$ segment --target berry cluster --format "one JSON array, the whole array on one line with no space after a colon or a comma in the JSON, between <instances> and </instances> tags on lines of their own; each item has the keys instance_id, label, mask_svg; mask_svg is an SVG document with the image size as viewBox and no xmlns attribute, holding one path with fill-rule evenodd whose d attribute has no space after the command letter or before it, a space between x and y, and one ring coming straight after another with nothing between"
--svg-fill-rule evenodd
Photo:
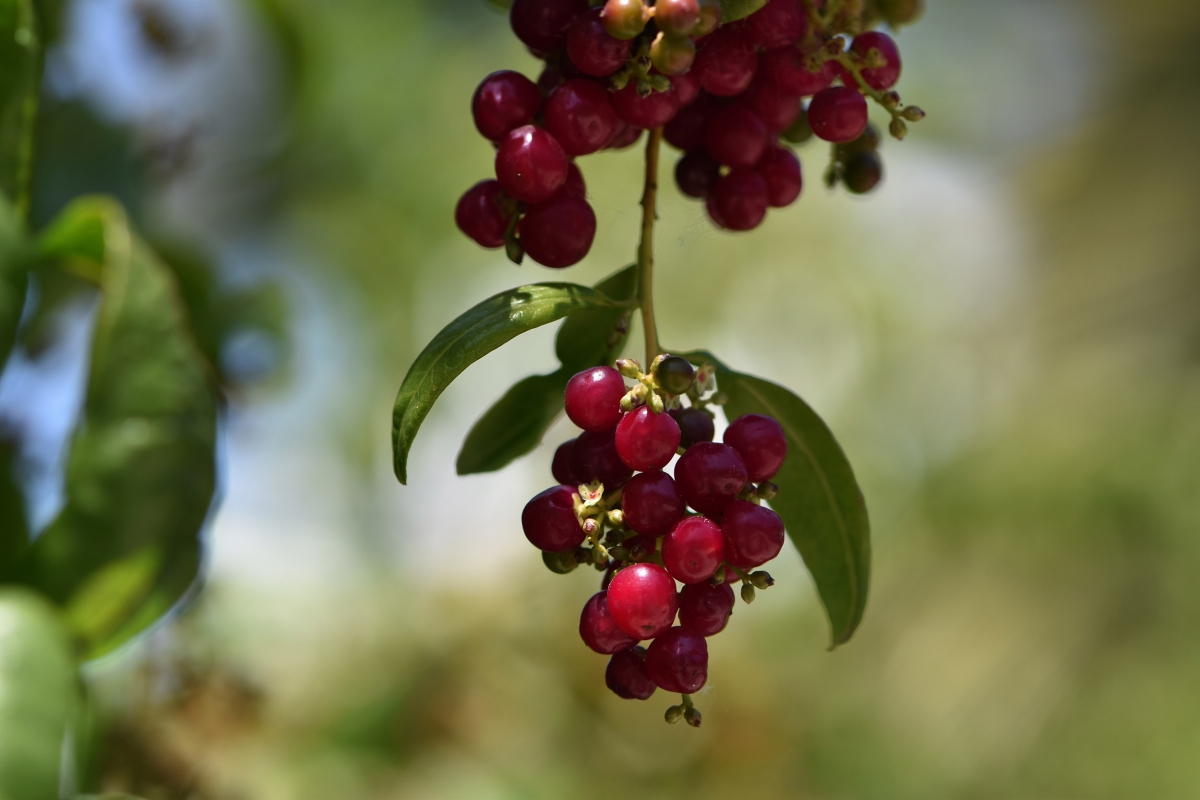
<instances>
[{"instance_id":1,"label":"berry cluster","mask_svg":"<svg viewBox=\"0 0 1200 800\"><path fill-rule=\"evenodd\" d=\"M530 499L521 516L526 538L543 552L544 563L556 573L566 573L586 563L605 573L601 589L584 604L579 631L586 646L611 657L606 672L606 685L621 698L646 699L658 688L683 695L682 704L670 707L666 719L700 725L700 715L689 697L706 683L708 658L706 638L724 630L735 603L731 582L741 581L741 597L748 603L774 580L758 568L779 554L786 534L779 515L761 504L778 490L770 481L785 460L787 445L781 425L769 416L745 415L731 422L720 443L714 442L714 418L708 406L722 403L710 366L696 369L683 357L660 355L645 374L633 359L585 370L570 378L565 393L565 413L584 432L558 447L551 466L557 485ZM673 476L663 471L679 453ZM624 376L637 382L627 387Z\"/></svg>"},{"instance_id":2,"label":"berry cluster","mask_svg":"<svg viewBox=\"0 0 1200 800\"><path fill-rule=\"evenodd\" d=\"M594 9L587 0L513 0L510 19L514 33L546 65L536 83L514 71L500 71L487 76L475 92L471 107L477 129L496 146L495 179L481 181L466 192L456 207L459 228L484 248L506 247L510 258L519 263L525 253L542 265L559 269L575 264L589 252L597 225L575 157L634 144L644 129L662 128L666 141L684 152L674 171L679 189L687 196L705 200L708 216L721 228L743 231L760 225L769 208L789 206L802 192L801 162L784 142L799 143L813 135L837 145L855 144L868 129L866 96L891 113L890 133L902 139L909 123L925 116L917 106L904 107L893 88L901 72L900 52L891 36L868 29L884 20L896 28L920 13L916 0L877 0L855 3L818 0L772 0L744 19L722 24L719 0L608 0ZM852 192L868 191L882 172L874 146L862 145L853 152L836 150L826 182L843 182Z\"/></svg>"}]
</instances>

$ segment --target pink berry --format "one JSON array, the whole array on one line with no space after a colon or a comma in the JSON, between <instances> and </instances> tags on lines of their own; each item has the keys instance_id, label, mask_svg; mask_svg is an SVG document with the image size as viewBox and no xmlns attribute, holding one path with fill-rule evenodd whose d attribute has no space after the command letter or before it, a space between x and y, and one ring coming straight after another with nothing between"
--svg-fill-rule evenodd
<instances>
[{"instance_id":1,"label":"pink berry","mask_svg":"<svg viewBox=\"0 0 1200 800\"><path fill-rule=\"evenodd\" d=\"M751 167L759 162L770 141L769 132L761 120L747 107L739 103L726 106L715 113L707 125L705 136L705 149L721 164L732 167Z\"/></svg>"},{"instance_id":2,"label":"pink berry","mask_svg":"<svg viewBox=\"0 0 1200 800\"><path fill-rule=\"evenodd\" d=\"M646 536L657 537L668 533L685 514L685 507L672 478L661 471L650 471L636 475L626 484L621 501L625 522L631 530ZM653 550L653 546L646 549Z\"/></svg>"},{"instance_id":3,"label":"pink berry","mask_svg":"<svg viewBox=\"0 0 1200 800\"><path fill-rule=\"evenodd\" d=\"M574 512L573 497L577 489L571 486L559 485L546 490L537 495L526 504L522 514L522 526L527 539L538 549L549 552L561 552L578 547L584 540L585 534Z\"/></svg>"},{"instance_id":4,"label":"pink berry","mask_svg":"<svg viewBox=\"0 0 1200 800\"><path fill-rule=\"evenodd\" d=\"M545 128L559 143L568 156L586 155L602 149L611 139L616 130L618 118L609 100L609 93L597 83L584 79L573 79L565 82L552 91L546 100L545 109Z\"/></svg>"},{"instance_id":5,"label":"pink berry","mask_svg":"<svg viewBox=\"0 0 1200 800\"><path fill-rule=\"evenodd\" d=\"M505 70L491 73L480 83L473 96L471 105L473 118L477 128L483 136L493 141L499 141L511 130L531 123L541 106L542 97L537 85L520 73Z\"/></svg>"},{"instance_id":6,"label":"pink berry","mask_svg":"<svg viewBox=\"0 0 1200 800\"><path fill-rule=\"evenodd\" d=\"M768 78L782 90L799 97L814 95L830 86L835 76L834 62L826 62L815 72L808 70L809 57L793 47L788 47L770 51L762 55L761 68Z\"/></svg>"},{"instance_id":7,"label":"pink berry","mask_svg":"<svg viewBox=\"0 0 1200 800\"><path fill-rule=\"evenodd\" d=\"M572 450L571 464L573 470L583 483L599 481L608 492L624 485L632 477L632 472L619 457L615 445L615 430L603 432L584 431L578 438Z\"/></svg>"},{"instance_id":8,"label":"pink berry","mask_svg":"<svg viewBox=\"0 0 1200 800\"><path fill-rule=\"evenodd\" d=\"M665 412L656 414L647 406L641 406L623 417L617 426L615 440L618 453L623 461L634 471L648 471L659 470L666 466L675 454L680 440L679 427L673 418Z\"/></svg>"},{"instance_id":9,"label":"pink berry","mask_svg":"<svg viewBox=\"0 0 1200 800\"><path fill-rule=\"evenodd\" d=\"M708 652L705 638L680 627L673 627L652 642L646 653L646 667L648 675L661 688L671 693L693 694L703 687L707 678Z\"/></svg>"},{"instance_id":10,"label":"pink berry","mask_svg":"<svg viewBox=\"0 0 1200 800\"><path fill-rule=\"evenodd\" d=\"M577 486L582 483L575 474L571 465L571 456L576 439L569 439L558 446L553 457L551 469L553 477L560 485Z\"/></svg>"},{"instance_id":11,"label":"pink berry","mask_svg":"<svg viewBox=\"0 0 1200 800\"><path fill-rule=\"evenodd\" d=\"M733 501L746 485L748 478L746 468L739 454L730 445L711 443L695 443L680 458L675 467L675 480L681 494L687 504L701 513L713 518L719 517L729 503Z\"/></svg>"},{"instance_id":12,"label":"pink berry","mask_svg":"<svg viewBox=\"0 0 1200 800\"><path fill-rule=\"evenodd\" d=\"M719 96L730 96L742 93L749 85L757 68L758 58L750 42L735 28L722 27L706 39L698 51L692 69L703 88L711 94Z\"/></svg>"},{"instance_id":13,"label":"pink berry","mask_svg":"<svg viewBox=\"0 0 1200 800\"><path fill-rule=\"evenodd\" d=\"M701 199L709 194L719 178L720 165L704 151L694 151L685 154L677 163L675 170L675 177L677 185L682 193L690 197Z\"/></svg>"},{"instance_id":14,"label":"pink berry","mask_svg":"<svg viewBox=\"0 0 1200 800\"><path fill-rule=\"evenodd\" d=\"M684 36L690 34L700 21L700 9L698 0L656 0L654 21L660 30L678 36Z\"/></svg>"},{"instance_id":15,"label":"pink berry","mask_svg":"<svg viewBox=\"0 0 1200 800\"><path fill-rule=\"evenodd\" d=\"M546 131L527 124L510 131L500 143L495 159L495 170L498 181L508 194L526 203L539 203L549 199L565 182L568 170L566 155L555 138Z\"/></svg>"},{"instance_id":16,"label":"pink berry","mask_svg":"<svg viewBox=\"0 0 1200 800\"><path fill-rule=\"evenodd\" d=\"M768 202L770 206L780 208L788 206L797 199L802 189L802 177L800 161L789 148L777 144L771 146L763 160L756 169L766 182Z\"/></svg>"},{"instance_id":17,"label":"pink berry","mask_svg":"<svg viewBox=\"0 0 1200 800\"><path fill-rule=\"evenodd\" d=\"M691 407L683 409L678 409L671 412L681 430L681 447L688 448L698 442L713 442L715 431L713 417L699 408Z\"/></svg>"},{"instance_id":18,"label":"pink berry","mask_svg":"<svg viewBox=\"0 0 1200 800\"><path fill-rule=\"evenodd\" d=\"M601 9L593 9L576 17L569 28L567 39L567 52L571 62L583 73L596 77L605 77L611 75L623 66L629 57L632 46L632 41L618 39L610 35L605 29L601 19Z\"/></svg>"},{"instance_id":19,"label":"pink berry","mask_svg":"<svg viewBox=\"0 0 1200 800\"><path fill-rule=\"evenodd\" d=\"M612 95L612 105L619 117L628 123L638 128L651 129L664 125L672 119L679 109L678 97L673 89L663 92L652 92L644 97L638 94L636 80L631 80L625 87Z\"/></svg>"},{"instance_id":20,"label":"pink berry","mask_svg":"<svg viewBox=\"0 0 1200 800\"><path fill-rule=\"evenodd\" d=\"M770 479L778 472L787 454L787 441L783 429L775 419L765 415L749 414L737 418L724 432L723 441L738 452L746 466L750 482L756 483Z\"/></svg>"},{"instance_id":21,"label":"pink berry","mask_svg":"<svg viewBox=\"0 0 1200 800\"><path fill-rule=\"evenodd\" d=\"M753 44L766 49L780 48L798 41L805 33L807 26L807 20L805 11L797 0L768 0L767 4L746 18L743 24L743 32Z\"/></svg>"},{"instance_id":22,"label":"pink berry","mask_svg":"<svg viewBox=\"0 0 1200 800\"><path fill-rule=\"evenodd\" d=\"M754 169L738 168L719 179L706 199L706 207L712 220L722 228L737 231L746 231L757 227L764 220L768 207L767 186L765 180Z\"/></svg>"},{"instance_id":23,"label":"pink berry","mask_svg":"<svg viewBox=\"0 0 1200 800\"><path fill-rule=\"evenodd\" d=\"M888 90L898 82L902 67L899 50L893 39L886 34L876 31L869 31L856 36L849 50L865 60L871 49L878 49L886 62L882 67L866 67L861 70L862 77L871 88L880 91Z\"/></svg>"},{"instance_id":24,"label":"pink berry","mask_svg":"<svg viewBox=\"0 0 1200 800\"><path fill-rule=\"evenodd\" d=\"M853 89L839 86L825 89L814 96L808 108L808 119L814 133L824 140L837 143L846 143L858 138L866 128L868 121L868 111L866 102L863 96Z\"/></svg>"},{"instance_id":25,"label":"pink berry","mask_svg":"<svg viewBox=\"0 0 1200 800\"><path fill-rule=\"evenodd\" d=\"M688 516L679 521L663 540L662 554L664 566L676 580L686 584L701 583L711 578L725 557L725 542L720 526L703 516Z\"/></svg>"},{"instance_id":26,"label":"pink berry","mask_svg":"<svg viewBox=\"0 0 1200 800\"><path fill-rule=\"evenodd\" d=\"M776 557L782 549L785 537L785 529L782 521L774 511L744 500L735 500L726 507L721 526L726 542L726 556L730 564L745 570L756 568Z\"/></svg>"},{"instance_id":27,"label":"pink berry","mask_svg":"<svg viewBox=\"0 0 1200 800\"><path fill-rule=\"evenodd\" d=\"M557 50L563 46L569 26L577 14L587 11L588 5L587 0L514 0L510 10L510 24L517 37L532 50L539 54L545 54Z\"/></svg>"},{"instance_id":28,"label":"pink berry","mask_svg":"<svg viewBox=\"0 0 1200 800\"><path fill-rule=\"evenodd\" d=\"M801 108L798 95L784 90L764 72L760 72L743 95L743 101L759 118L770 131L777 134L790 126L799 115Z\"/></svg>"},{"instance_id":29,"label":"pink berry","mask_svg":"<svg viewBox=\"0 0 1200 800\"><path fill-rule=\"evenodd\" d=\"M652 639L669 630L676 616L678 602L674 580L664 568L652 563L633 564L617 572L609 585L607 597L609 612L619 628L627 634L637 639Z\"/></svg>"},{"instance_id":30,"label":"pink berry","mask_svg":"<svg viewBox=\"0 0 1200 800\"><path fill-rule=\"evenodd\" d=\"M735 596L731 585L727 581L716 587L707 582L685 585L679 595L679 625L685 629L702 636L709 637L721 632L726 626L735 604Z\"/></svg>"},{"instance_id":31,"label":"pink berry","mask_svg":"<svg viewBox=\"0 0 1200 800\"><path fill-rule=\"evenodd\" d=\"M628 390L620 373L613 367L601 366L587 369L576 374L568 381L564 394L564 403L567 416L573 423L584 430L600 432L611 430L621 421L623 413L620 407L620 401Z\"/></svg>"},{"instance_id":32,"label":"pink berry","mask_svg":"<svg viewBox=\"0 0 1200 800\"><path fill-rule=\"evenodd\" d=\"M459 199L455 212L455 221L461 231L478 244L487 248L495 248L503 246L506 232L511 218L510 212L506 211L503 202L506 197L498 182L494 180L484 180L474 185Z\"/></svg>"},{"instance_id":33,"label":"pink berry","mask_svg":"<svg viewBox=\"0 0 1200 800\"><path fill-rule=\"evenodd\" d=\"M579 627L580 635L586 645L597 653L612 654L629 648L637 644L637 640L623 632L613 620L608 608L606 591L601 591L591 597L582 610Z\"/></svg>"},{"instance_id":34,"label":"pink berry","mask_svg":"<svg viewBox=\"0 0 1200 800\"><path fill-rule=\"evenodd\" d=\"M564 268L576 264L586 256L593 242L596 228L596 218L591 206L582 196L563 189L544 202L530 206L518 224L517 232L526 254L539 264L551 268Z\"/></svg>"},{"instance_id":35,"label":"pink berry","mask_svg":"<svg viewBox=\"0 0 1200 800\"><path fill-rule=\"evenodd\" d=\"M615 653L611 658L606 668L605 677L606 686L618 696L624 699L647 700L657 688L645 669L645 649L639 646L635 647Z\"/></svg>"}]
</instances>

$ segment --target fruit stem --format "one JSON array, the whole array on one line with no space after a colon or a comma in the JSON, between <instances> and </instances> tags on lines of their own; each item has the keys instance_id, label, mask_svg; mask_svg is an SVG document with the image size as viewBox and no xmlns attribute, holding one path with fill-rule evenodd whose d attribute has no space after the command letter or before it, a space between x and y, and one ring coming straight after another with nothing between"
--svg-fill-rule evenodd
<instances>
[{"instance_id":1,"label":"fruit stem","mask_svg":"<svg viewBox=\"0 0 1200 800\"><path fill-rule=\"evenodd\" d=\"M662 135L662 127L650 130L646 146L644 187L641 203L643 211L641 233L637 259L638 275L638 302L641 312L645 336L645 359L648 364L659 354L659 348L653 303L652 283L653 279L653 238L654 226L657 219L656 200L658 181L658 166Z\"/></svg>"}]
</instances>

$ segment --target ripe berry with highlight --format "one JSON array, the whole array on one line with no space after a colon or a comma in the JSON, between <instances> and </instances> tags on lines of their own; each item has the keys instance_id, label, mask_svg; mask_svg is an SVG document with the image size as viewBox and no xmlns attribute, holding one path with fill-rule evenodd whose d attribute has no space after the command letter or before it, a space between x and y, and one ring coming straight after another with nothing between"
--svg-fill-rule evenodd
<instances>
[{"instance_id":1,"label":"ripe berry with highlight","mask_svg":"<svg viewBox=\"0 0 1200 800\"><path fill-rule=\"evenodd\" d=\"M652 642L646 652L646 667L648 675L661 688L672 693L693 694L703 687L707 679L708 655L707 644L704 637L680 627L673 627Z\"/></svg>"},{"instance_id":2,"label":"ripe berry with highlight","mask_svg":"<svg viewBox=\"0 0 1200 800\"><path fill-rule=\"evenodd\" d=\"M620 401L627 391L624 380L614 367L601 366L587 369L576 374L568 381L564 394L564 403L567 416L573 423L584 430L601 432L613 429L624 415L620 408Z\"/></svg>"},{"instance_id":3,"label":"ripe berry with highlight","mask_svg":"<svg viewBox=\"0 0 1200 800\"><path fill-rule=\"evenodd\" d=\"M560 485L541 492L527 503L522 514L522 526L527 539L536 547L543 551L560 552L576 548L583 542L585 535L574 512L575 487Z\"/></svg>"},{"instance_id":4,"label":"ripe berry with highlight","mask_svg":"<svg viewBox=\"0 0 1200 800\"><path fill-rule=\"evenodd\" d=\"M824 140L837 143L849 142L859 137L866 128L868 121L868 113L866 101L862 95L853 89L837 85L824 90L815 95L808 109L808 119L814 133Z\"/></svg>"},{"instance_id":5,"label":"ripe berry with highlight","mask_svg":"<svg viewBox=\"0 0 1200 800\"><path fill-rule=\"evenodd\" d=\"M668 413L655 413L647 406L642 406L623 416L617 427L615 439L617 451L624 463L636 471L660 470L668 464L678 449L680 438L680 430L674 419Z\"/></svg>"},{"instance_id":6,"label":"ripe berry with highlight","mask_svg":"<svg viewBox=\"0 0 1200 800\"><path fill-rule=\"evenodd\" d=\"M738 452L728 445L711 443L694 444L680 458L675 468L675 480L682 496L689 506L710 517L719 517L727 505L736 499L748 481L747 470Z\"/></svg>"},{"instance_id":7,"label":"ripe berry with highlight","mask_svg":"<svg viewBox=\"0 0 1200 800\"><path fill-rule=\"evenodd\" d=\"M728 581L714 587L708 582L685 585L679 595L679 625L692 632L707 637L712 636L720 632L725 628L732 613L735 602L734 590Z\"/></svg>"},{"instance_id":8,"label":"ripe berry with highlight","mask_svg":"<svg viewBox=\"0 0 1200 800\"><path fill-rule=\"evenodd\" d=\"M625 523L630 529L646 536L657 537L669 532L685 513L685 506L672 477L661 471L651 471L637 474L626 484L621 500Z\"/></svg>"},{"instance_id":9,"label":"ripe berry with highlight","mask_svg":"<svg viewBox=\"0 0 1200 800\"><path fill-rule=\"evenodd\" d=\"M650 678L645 666L645 648L636 646L616 653L612 656L606 668L605 677L606 686L617 695L624 699L646 700L654 693L657 687Z\"/></svg>"},{"instance_id":10,"label":"ripe berry with highlight","mask_svg":"<svg viewBox=\"0 0 1200 800\"><path fill-rule=\"evenodd\" d=\"M744 500L735 500L726 507L721 527L726 539L726 556L729 563L744 570L757 567L776 557L782 549L785 537L785 530L782 521L774 511Z\"/></svg>"},{"instance_id":11,"label":"ripe berry with highlight","mask_svg":"<svg viewBox=\"0 0 1200 800\"><path fill-rule=\"evenodd\" d=\"M711 578L725 557L725 540L720 527L704 516L688 516L679 521L663 539L662 554L664 565L675 579L686 584L701 583Z\"/></svg>"},{"instance_id":12,"label":"ripe berry with highlight","mask_svg":"<svg viewBox=\"0 0 1200 800\"><path fill-rule=\"evenodd\" d=\"M471 106L474 122L481 134L492 141L499 141L511 130L531 123L541 106L542 97L537 85L518 72L506 70L491 73L480 83L473 96Z\"/></svg>"},{"instance_id":13,"label":"ripe berry with highlight","mask_svg":"<svg viewBox=\"0 0 1200 800\"><path fill-rule=\"evenodd\" d=\"M568 172L567 157L557 140L546 131L528 124L510 131L501 142L495 157L496 178L507 193L517 199L527 203L539 203L548 199L564 185Z\"/></svg>"},{"instance_id":14,"label":"ripe berry with highlight","mask_svg":"<svg viewBox=\"0 0 1200 800\"><path fill-rule=\"evenodd\" d=\"M579 627L580 635L585 644L597 653L612 654L629 648L637 644L637 640L623 632L613 620L608 608L606 591L601 591L591 597L582 610Z\"/></svg>"},{"instance_id":15,"label":"ripe berry with highlight","mask_svg":"<svg viewBox=\"0 0 1200 800\"><path fill-rule=\"evenodd\" d=\"M623 40L630 40L636 37L644 30L646 23L647 11L643 0L607 0L602 8L600 18L607 32L613 37Z\"/></svg>"},{"instance_id":16,"label":"ripe berry with highlight","mask_svg":"<svg viewBox=\"0 0 1200 800\"><path fill-rule=\"evenodd\" d=\"M575 18L569 29L567 39L567 53L572 64L583 73L596 77L605 77L611 75L622 67L629 57L632 47L632 41L615 38L607 32L602 22L600 9L593 9Z\"/></svg>"},{"instance_id":17,"label":"ripe berry with highlight","mask_svg":"<svg viewBox=\"0 0 1200 800\"><path fill-rule=\"evenodd\" d=\"M787 441L783 429L775 419L765 415L749 414L737 418L724 432L723 441L738 452L746 466L750 482L756 483L770 479L777 473L787 454Z\"/></svg>"},{"instance_id":18,"label":"ripe berry with highlight","mask_svg":"<svg viewBox=\"0 0 1200 800\"><path fill-rule=\"evenodd\" d=\"M654 638L669 630L675 618L678 607L678 601L674 580L664 568L652 563L642 563L629 566L616 573L608 587L608 611L620 629L630 636L640 639Z\"/></svg>"}]
</instances>

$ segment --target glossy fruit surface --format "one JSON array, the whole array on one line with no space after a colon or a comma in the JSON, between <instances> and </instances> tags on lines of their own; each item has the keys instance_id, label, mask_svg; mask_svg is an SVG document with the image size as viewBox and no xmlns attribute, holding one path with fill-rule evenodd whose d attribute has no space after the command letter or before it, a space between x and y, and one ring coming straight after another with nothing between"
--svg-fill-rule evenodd
<instances>
[{"instance_id":1,"label":"glossy fruit surface","mask_svg":"<svg viewBox=\"0 0 1200 800\"><path fill-rule=\"evenodd\" d=\"M726 444L708 443L696 443L680 458L675 467L675 478L678 489L687 504L701 513L714 518L719 517L727 505L733 501L746 485L748 477L745 465L736 450Z\"/></svg>"},{"instance_id":2,"label":"glossy fruit surface","mask_svg":"<svg viewBox=\"0 0 1200 800\"><path fill-rule=\"evenodd\" d=\"M744 105L737 103L725 107L716 112L708 122L704 139L706 151L721 164L731 167L751 167L758 163L769 144L770 138L767 128L754 112Z\"/></svg>"},{"instance_id":3,"label":"glossy fruit surface","mask_svg":"<svg viewBox=\"0 0 1200 800\"><path fill-rule=\"evenodd\" d=\"M567 39L567 52L572 64L583 73L597 77L605 77L611 75L624 65L630 54L632 47L632 41L615 38L607 32L601 19L601 9L594 9L576 17L569 28Z\"/></svg>"},{"instance_id":4,"label":"glossy fruit surface","mask_svg":"<svg viewBox=\"0 0 1200 800\"><path fill-rule=\"evenodd\" d=\"M735 500L728 505L723 516L721 527L726 539L726 557L730 563L744 570L758 567L776 557L782 549L785 537L785 530L782 521L774 511L744 500Z\"/></svg>"},{"instance_id":5,"label":"glossy fruit surface","mask_svg":"<svg viewBox=\"0 0 1200 800\"><path fill-rule=\"evenodd\" d=\"M602 483L607 491L611 491L624 485L632 475L632 470L620 459L615 446L615 429L603 432L584 431L578 438L572 450L572 468L581 481L589 483L595 481Z\"/></svg>"},{"instance_id":6,"label":"glossy fruit surface","mask_svg":"<svg viewBox=\"0 0 1200 800\"><path fill-rule=\"evenodd\" d=\"M758 65L758 57L751 43L734 28L722 27L707 38L698 50L692 69L703 88L711 94L719 96L732 96L745 91L753 78Z\"/></svg>"},{"instance_id":7,"label":"glossy fruit surface","mask_svg":"<svg viewBox=\"0 0 1200 800\"><path fill-rule=\"evenodd\" d=\"M596 220L594 212L588 202L577 194L565 190L561 190L547 201L530 206L518 224L517 232L526 254L539 264L552 268L564 268L574 265L584 258L590 250L596 230Z\"/></svg>"},{"instance_id":8,"label":"glossy fruit surface","mask_svg":"<svg viewBox=\"0 0 1200 800\"><path fill-rule=\"evenodd\" d=\"M608 609L606 591L601 591L591 597L582 610L579 627L580 635L585 644L597 653L612 654L633 647L638 641L624 632L614 622Z\"/></svg>"},{"instance_id":9,"label":"glossy fruit surface","mask_svg":"<svg viewBox=\"0 0 1200 800\"><path fill-rule=\"evenodd\" d=\"M850 142L859 137L866 128L868 121L868 112L865 98L858 92L843 86L836 86L824 90L815 95L808 108L808 121L814 133L819 137L827 141L838 143Z\"/></svg>"},{"instance_id":10,"label":"glossy fruit surface","mask_svg":"<svg viewBox=\"0 0 1200 800\"><path fill-rule=\"evenodd\" d=\"M632 80L622 89L612 94L611 101L618 116L628 123L638 128L651 129L664 125L672 119L679 110L678 97L673 89L663 92L652 92L643 98L637 91L637 81Z\"/></svg>"},{"instance_id":11,"label":"glossy fruit surface","mask_svg":"<svg viewBox=\"0 0 1200 800\"><path fill-rule=\"evenodd\" d=\"M559 485L541 492L527 503L522 514L522 526L527 539L536 547L544 551L559 552L576 548L584 541L585 534L575 515L573 501L575 487Z\"/></svg>"},{"instance_id":12,"label":"glossy fruit surface","mask_svg":"<svg viewBox=\"0 0 1200 800\"><path fill-rule=\"evenodd\" d=\"M882 91L892 88L897 82L900 76L902 67L899 50L893 39L884 33L876 31L869 31L856 36L850 48L851 52L866 60L871 49L877 49L886 62L884 66L876 67L864 67L861 71L862 77L871 88Z\"/></svg>"},{"instance_id":13,"label":"glossy fruit surface","mask_svg":"<svg viewBox=\"0 0 1200 800\"><path fill-rule=\"evenodd\" d=\"M628 390L620 373L613 367L601 366L587 369L576 374L568 381L564 394L564 405L567 416L576 425L584 430L601 432L614 429L623 416L619 403Z\"/></svg>"},{"instance_id":14,"label":"glossy fruit surface","mask_svg":"<svg viewBox=\"0 0 1200 800\"><path fill-rule=\"evenodd\" d=\"M732 613L735 602L735 596L732 585L727 581L715 587L707 582L685 585L680 593L678 618L680 626L692 632L706 637L715 635L725 628Z\"/></svg>"},{"instance_id":15,"label":"glossy fruit surface","mask_svg":"<svg viewBox=\"0 0 1200 800\"><path fill-rule=\"evenodd\" d=\"M654 693L657 687L650 678L645 667L645 649L638 646L617 653L612 656L606 668L605 677L606 686L617 695L624 699L646 700Z\"/></svg>"},{"instance_id":16,"label":"glossy fruit surface","mask_svg":"<svg viewBox=\"0 0 1200 800\"><path fill-rule=\"evenodd\" d=\"M783 429L775 419L765 415L749 414L737 418L724 432L723 441L738 451L747 469L749 480L756 483L770 479L777 473L787 454L787 441Z\"/></svg>"},{"instance_id":17,"label":"glossy fruit surface","mask_svg":"<svg viewBox=\"0 0 1200 800\"><path fill-rule=\"evenodd\" d=\"M646 23L646 7L642 0L607 0L601 10L600 18L606 30L611 36L623 40L630 40L636 37L644 30Z\"/></svg>"},{"instance_id":18,"label":"glossy fruit surface","mask_svg":"<svg viewBox=\"0 0 1200 800\"><path fill-rule=\"evenodd\" d=\"M621 500L625 522L630 529L640 534L655 537L668 533L685 514L685 506L672 477L661 471L653 471L637 474L626 484Z\"/></svg>"},{"instance_id":19,"label":"glossy fruit surface","mask_svg":"<svg viewBox=\"0 0 1200 800\"><path fill-rule=\"evenodd\" d=\"M564 45L568 28L575 17L588 9L588 0L514 0L510 10L510 23L514 32L520 40L535 52L545 54L559 49Z\"/></svg>"},{"instance_id":20,"label":"glossy fruit surface","mask_svg":"<svg viewBox=\"0 0 1200 800\"><path fill-rule=\"evenodd\" d=\"M555 138L545 130L529 125L511 130L501 142L495 157L495 170L498 181L507 193L517 199L527 203L539 203L549 199L565 183L568 170L566 154Z\"/></svg>"},{"instance_id":21,"label":"glossy fruit surface","mask_svg":"<svg viewBox=\"0 0 1200 800\"><path fill-rule=\"evenodd\" d=\"M674 580L663 567L650 563L630 565L616 573L608 587L608 611L620 629L634 638L647 639L656 637L668 630L674 621L678 606L678 601Z\"/></svg>"},{"instance_id":22,"label":"glossy fruit surface","mask_svg":"<svg viewBox=\"0 0 1200 800\"><path fill-rule=\"evenodd\" d=\"M566 81L553 90L546 100L544 122L546 130L554 136L568 156L586 155L598 151L607 145L616 131L619 120L609 100L609 93L598 83L585 79L576 79Z\"/></svg>"},{"instance_id":23,"label":"glossy fruit surface","mask_svg":"<svg viewBox=\"0 0 1200 800\"><path fill-rule=\"evenodd\" d=\"M714 420L708 413L698 408L691 407L684 409L678 409L672 413L680 427L681 433L681 446L687 448L698 442L712 442L715 434Z\"/></svg>"},{"instance_id":24,"label":"glossy fruit surface","mask_svg":"<svg viewBox=\"0 0 1200 800\"><path fill-rule=\"evenodd\" d=\"M647 406L642 406L626 414L617 425L615 440L617 451L623 462L635 471L647 471L660 470L667 465L675 454L680 440L680 431L674 419L667 413L655 413Z\"/></svg>"},{"instance_id":25,"label":"glossy fruit surface","mask_svg":"<svg viewBox=\"0 0 1200 800\"><path fill-rule=\"evenodd\" d=\"M483 180L471 187L458 201L455 211L455 221L460 230L479 245L488 248L495 248L503 246L506 232L511 218L503 203L506 197L499 183L494 180Z\"/></svg>"},{"instance_id":26,"label":"glossy fruit surface","mask_svg":"<svg viewBox=\"0 0 1200 800\"><path fill-rule=\"evenodd\" d=\"M471 106L473 118L477 128L483 136L493 141L499 141L511 130L531 123L541 106L542 96L537 85L518 72L505 70L491 73L480 84L473 96Z\"/></svg>"},{"instance_id":27,"label":"glossy fruit surface","mask_svg":"<svg viewBox=\"0 0 1200 800\"><path fill-rule=\"evenodd\" d=\"M663 539L662 552L664 566L675 579L686 584L704 583L714 574L725 557L725 539L720 527L704 516L689 516L682 518Z\"/></svg>"},{"instance_id":28,"label":"glossy fruit surface","mask_svg":"<svg viewBox=\"0 0 1200 800\"><path fill-rule=\"evenodd\" d=\"M767 185L762 176L750 168L737 168L718 180L706 200L706 207L712 220L722 228L737 231L746 231L757 227L765 218L768 208Z\"/></svg>"},{"instance_id":29,"label":"glossy fruit surface","mask_svg":"<svg viewBox=\"0 0 1200 800\"><path fill-rule=\"evenodd\" d=\"M559 445L555 452L552 462L551 470L554 478L560 485L578 486L581 482L575 474L571 465L571 455L576 439L570 439Z\"/></svg>"},{"instance_id":30,"label":"glossy fruit surface","mask_svg":"<svg viewBox=\"0 0 1200 800\"><path fill-rule=\"evenodd\" d=\"M650 644L646 654L646 667L648 675L660 688L673 693L692 694L702 688L707 681L708 649L704 637L680 627L674 627L667 631Z\"/></svg>"}]
</instances>

